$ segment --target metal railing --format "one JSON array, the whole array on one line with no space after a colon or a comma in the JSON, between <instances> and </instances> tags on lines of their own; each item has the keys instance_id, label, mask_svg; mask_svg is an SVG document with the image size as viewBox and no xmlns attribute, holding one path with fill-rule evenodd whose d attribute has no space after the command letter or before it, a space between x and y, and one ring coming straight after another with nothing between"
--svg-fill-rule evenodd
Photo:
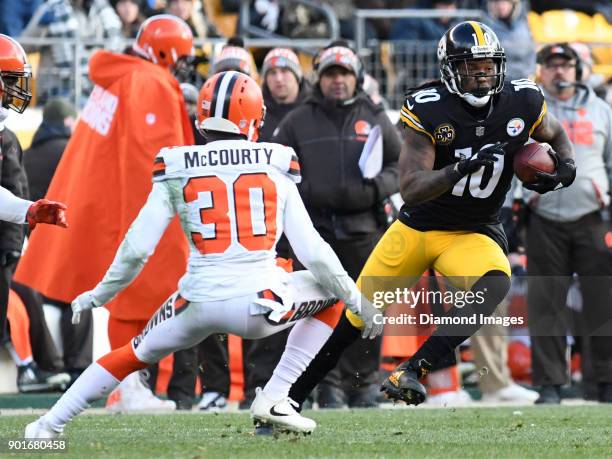
<instances>
[{"instance_id":1,"label":"metal railing","mask_svg":"<svg viewBox=\"0 0 612 459\"><path fill-rule=\"evenodd\" d=\"M50 50L52 46L69 46L72 51L72 59L70 68L60 68L54 65L36 68L36 82L38 97L44 99L50 97L59 96L68 97L78 108L82 107L91 88L88 76L87 56L97 49L110 49L119 51L132 44L134 40L121 40L110 43L108 41L76 38L46 38L24 37L18 41L30 52L48 53L47 59L40 59L47 64L51 64ZM272 48L281 46L313 51L328 44L330 39L290 39L273 37L275 38L245 38L245 47ZM208 57L213 60L215 53L227 40L223 38L215 38L213 39L199 39L194 42L195 46L211 48L211 53Z\"/></svg>"},{"instance_id":2,"label":"metal railing","mask_svg":"<svg viewBox=\"0 0 612 459\"><path fill-rule=\"evenodd\" d=\"M456 19L481 19L484 15L484 11L477 9L461 9L453 10L427 9L357 9L354 14L355 40L356 48L360 51L366 47L365 23L367 19L404 19L408 18L421 19L433 19L446 17Z\"/></svg>"}]
</instances>

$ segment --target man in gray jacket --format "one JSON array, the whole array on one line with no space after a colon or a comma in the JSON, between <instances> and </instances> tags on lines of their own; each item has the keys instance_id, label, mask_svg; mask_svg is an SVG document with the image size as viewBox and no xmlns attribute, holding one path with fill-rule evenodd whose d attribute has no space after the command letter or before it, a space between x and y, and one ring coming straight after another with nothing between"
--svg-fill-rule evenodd
<instances>
[{"instance_id":1,"label":"man in gray jacket","mask_svg":"<svg viewBox=\"0 0 612 459\"><path fill-rule=\"evenodd\" d=\"M577 54L569 45L562 43L545 46L538 54L538 62L541 66L540 79L548 104L548 109L563 125L576 151L577 178L571 187L543 195L529 193L526 197L531 213L527 229L527 248L529 283L528 298L529 325L532 342L533 384L542 387L538 403L560 403L560 386L567 382L566 351L566 335L570 328L566 303L567 293L573 272L579 275L583 299L584 337L590 339L594 377L598 385L598 399L602 402L612 402L612 300L610 293L610 282L612 278L612 226L609 221L610 187L612 176L612 109L589 88L581 84L581 63Z\"/></svg>"}]
</instances>

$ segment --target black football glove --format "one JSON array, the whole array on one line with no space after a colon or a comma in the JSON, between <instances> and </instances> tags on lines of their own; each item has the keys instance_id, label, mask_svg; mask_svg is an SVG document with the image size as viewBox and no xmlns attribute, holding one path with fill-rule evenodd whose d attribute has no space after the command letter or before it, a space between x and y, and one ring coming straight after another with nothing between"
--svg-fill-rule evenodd
<instances>
[{"instance_id":1,"label":"black football glove","mask_svg":"<svg viewBox=\"0 0 612 459\"><path fill-rule=\"evenodd\" d=\"M461 160L455 164L452 170L452 177L457 181L463 177L478 170L483 166L489 165L493 167L493 163L498 161L497 155L504 155L505 153L504 149L508 142L497 142L496 144L479 150L473 157Z\"/></svg>"},{"instance_id":2,"label":"black football glove","mask_svg":"<svg viewBox=\"0 0 612 459\"><path fill-rule=\"evenodd\" d=\"M553 174L541 172L536 173L537 181L523 184L524 187L530 190L535 191L541 194L561 188L570 186L573 182L576 176L576 168L574 160L569 158L561 160L558 157L555 152L549 151L549 153L555 162L556 164L556 170Z\"/></svg>"}]
</instances>

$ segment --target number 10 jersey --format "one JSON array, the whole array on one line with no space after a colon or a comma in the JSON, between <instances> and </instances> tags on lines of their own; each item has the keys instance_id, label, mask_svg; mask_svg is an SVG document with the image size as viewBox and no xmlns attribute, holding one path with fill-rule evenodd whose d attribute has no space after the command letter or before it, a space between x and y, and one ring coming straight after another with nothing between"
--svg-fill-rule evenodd
<instances>
[{"instance_id":1,"label":"number 10 jersey","mask_svg":"<svg viewBox=\"0 0 612 459\"><path fill-rule=\"evenodd\" d=\"M505 236L500 227L499 214L513 176L513 156L517 149L526 143L530 135L541 122L546 112L546 103L538 86L530 80L523 79L504 84L501 92L493 97L489 108L479 109L470 106L458 96L449 92L442 84L418 90L407 97L400 113L400 119L405 128L413 129L429 138L435 147L435 160L433 169L437 170L476 154L480 149L498 142L506 142L505 155L499 156L493 167L482 167L477 171L464 177L452 188L436 198L414 206L403 206L398 219L405 224L420 231L437 230L470 231L485 234L493 238L505 251L507 247Z\"/></svg>"}]
</instances>

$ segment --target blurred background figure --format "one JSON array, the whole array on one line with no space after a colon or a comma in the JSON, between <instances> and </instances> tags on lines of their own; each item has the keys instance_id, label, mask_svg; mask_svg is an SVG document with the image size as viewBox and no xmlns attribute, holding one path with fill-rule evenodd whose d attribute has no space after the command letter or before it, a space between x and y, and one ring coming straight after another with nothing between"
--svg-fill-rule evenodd
<instances>
[{"instance_id":1,"label":"blurred background figure","mask_svg":"<svg viewBox=\"0 0 612 459\"><path fill-rule=\"evenodd\" d=\"M5 34L14 38L18 38L23 30L31 19L34 13L43 1L44 0L0 0L0 33Z\"/></svg>"},{"instance_id":2,"label":"blurred background figure","mask_svg":"<svg viewBox=\"0 0 612 459\"><path fill-rule=\"evenodd\" d=\"M58 96L74 98L75 60L77 55L81 56L80 62L76 66L83 76L88 76L88 64L91 51L80 45L79 54L76 53L75 45L69 43L68 39L96 39L105 42L105 46L111 49L118 49L121 44L121 21L108 0L46 0L36 11L30 22L22 33L22 37L45 37L67 40L45 47L28 49L28 51L40 50L41 54L38 73L47 77L38 80L37 90L39 102L44 103L48 98ZM84 100L91 90L91 84L88 79L84 78L80 96Z\"/></svg>"},{"instance_id":3,"label":"blurred background figure","mask_svg":"<svg viewBox=\"0 0 612 459\"><path fill-rule=\"evenodd\" d=\"M121 33L124 38L136 38L139 29L145 18L143 11L142 2L145 0L111 0L111 3L121 21Z\"/></svg>"},{"instance_id":4,"label":"blurred background figure","mask_svg":"<svg viewBox=\"0 0 612 459\"><path fill-rule=\"evenodd\" d=\"M442 36L456 21L451 16L432 19L416 19L410 18L394 20L390 33L390 40L414 40L435 41L439 40ZM453 11L457 9L457 0L423 0L418 3L419 8L430 8L440 10Z\"/></svg>"},{"instance_id":5,"label":"blurred background figure","mask_svg":"<svg viewBox=\"0 0 612 459\"><path fill-rule=\"evenodd\" d=\"M30 148L24 152L24 164L30 190L30 199L35 200L41 199L45 196L50 183L65 148L75 127L77 116L77 112L74 106L67 99L55 98L50 100L44 105L42 122L35 133Z\"/></svg>"},{"instance_id":6,"label":"blurred background figure","mask_svg":"<svg viewBox=\"0 0 612 459\"><path fill-rule=\"evenodd\" d=\"M174 15L180 18L188 24L195 38L204 38L208 36L208 26L204 15L202 11L202 5L200 0L167 0L166 13Z\"/></svg>"},{"instance_id":7,"label":"blurred background figure","mask_svg":"<svg viewBox=\"0 0 612 459\"><path fill-rule=\"evenodd\" d=\"M572 186L558 191L553 195L528 192L524 195L531 212L527 225L528 311L532 347L533 383L541 388L538 404L559 404L561 400L561 386L568 384L567 335L572 326L566 302L573 272L578 274L583 299L581 337L589 342L594 381L597 389L596 398L601 402L612 403L612 314L609 284L612 277L612 247L609 211L612 176L612 109L589 88L582 83L582 63L576 51L566 43L556 43L544 46L538 53L539 80L547 100L548 109L562 124L575 148L577 176Z\"/></svg>"},{"instance_id":8,"label":"blurred background figure","mask_svg":"<svg viewBox=\"0 0 612 459\"><path fill-rule=\"evenodd\" d=\"M219 72L234 70L251 76L253 79L258 80L257 68L253 56L244 46L244 40L239 37L228 38L228 42L214 58L210 72L211 76Z\"/></svg>"},{"instance_id":9,"label":"blurred background figure","mask_svg":"<svg viewBox=\"0 0 612 459\"><path fill-rule=\"evenodd\" d=\"M533 78L535 74L535 45L527 21L526 8L522 0L487 0L483 3L486 14L484 22L491 27L498 37L506 52L507 64L507 70L506 77L509 81L522 78Z\"/></svg>"}]
</instances>

